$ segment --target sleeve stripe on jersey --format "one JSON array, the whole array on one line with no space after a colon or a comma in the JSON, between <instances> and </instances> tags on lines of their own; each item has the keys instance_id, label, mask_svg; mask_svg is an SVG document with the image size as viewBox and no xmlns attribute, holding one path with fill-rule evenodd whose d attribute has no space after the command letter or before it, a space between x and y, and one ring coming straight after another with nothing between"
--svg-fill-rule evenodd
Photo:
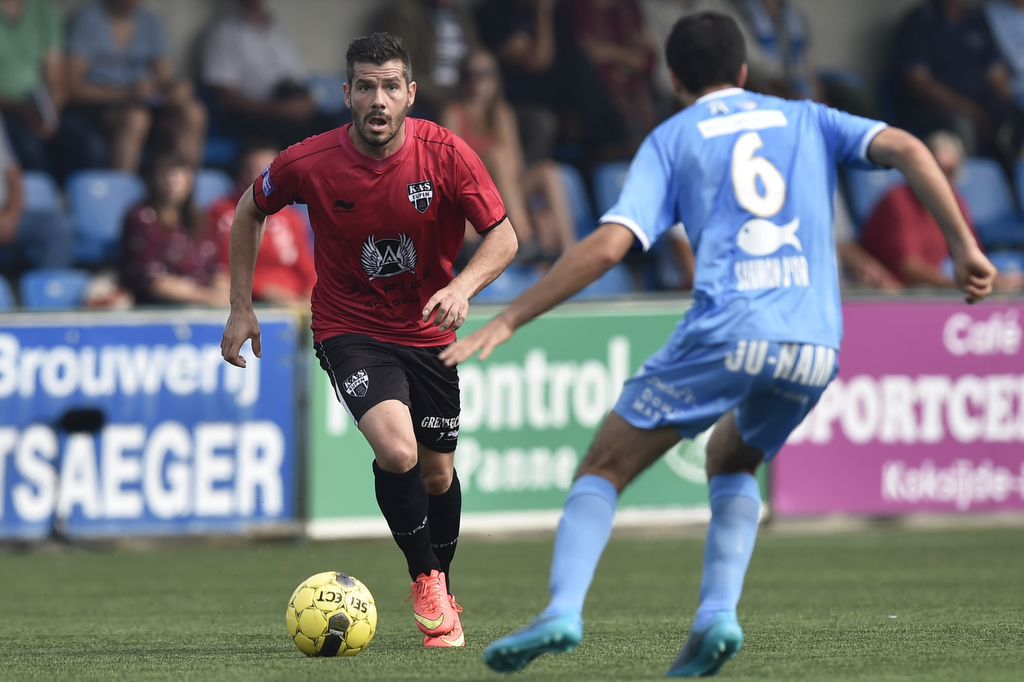
<instances>
[{"instance_id":1,"label":"sleeve stripe on jersey","mask_svg":"<svg viewBox=\"0 0 1024 682\"><path fill-rule=\"evenodd\" d=\"M483 236L490 232L507 219L507 212L499 219L493 224L489 227L483 230L478 232L479 235Z\"/></svg>"},{"instance_id":2,"label":"sleeve stripe on jersey","mask_svg":"<svg viewBox=\"0 0 1024 682\"><path fill-rule=\"evenodd\" d=\"M859 158L869 163L871 163L868 157L868 148L872 140L883 130L889 126L883 122L879 122L865 133L861 141L859 152Z\"/></svg>"},{"instance_id":3,"label":"sleeve stripe on jersey","mask_svg":"<svg viewBox=\"0 0 1024 682\"><path fill-rule=\"evenodd\" d=\"M599 221L598 226L607 223L616 223L624 226L632 232L640 242L644 252L648 251L650 247L650 243L648 235L644 232L636 222L626 216L613 214L605 214Z\"/></svg>"},{"instance_id":4,"label":"sleeve stripe on jersey","mask_svg":"<svg viewBox=\"0 0 1024 682\"><path fill-rule=\"evenodd\" d=\"M264 215L268 215L259 204L257 197L257 180L262 180L262 175L257 178L250 187L250 190L252 193L253 202L257 209Z\"/></svg>"}]
</instances>

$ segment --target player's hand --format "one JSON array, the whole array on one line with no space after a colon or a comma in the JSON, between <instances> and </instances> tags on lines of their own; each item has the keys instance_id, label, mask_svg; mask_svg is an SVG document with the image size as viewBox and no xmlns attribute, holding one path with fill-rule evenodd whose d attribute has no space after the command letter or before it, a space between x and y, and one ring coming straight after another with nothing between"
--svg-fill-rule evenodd
<instances>
[{"instance_id":1,"label":"player's hand","mask_svg":"<svg viewBox=\"0 0 1024 682\"><path fill-rule=\"evenodd\" d=\"M490 355L494 348L508 340L513 334L514 328L499 315L468 336L450 345L439 354L439 358L445 365L450 367L460 363L472 356L476 351L480 350L479 360L483 361Z\"/></svg>"},{"instance_id":2,"label":"player's hand","mask_svg":"<svg viewBox=\"0 0 1024 682\"><path fill-rule=\"evenodd\" d=\"M262 358L259 323L252 307L238 308L232 306L225 328L221 344L222 356L228 363L242 368L246 367L246 359L240 355L241 348L245 341L251 339L253 351L256 357Z\"/></svg>"},{"instance_id":3,"label":"player's hand","mask_svg":"<svg viewBox=\"0 0 1024 682\"><path fill-rule=\"evenodd\" d=\"M974 303L983 299L992 292L997 272L993 265L976 246L967 250L963 256L954 257L953 264L954 277L958 287L966 294L965 299L967 303Z\"/></svg>"},{"instance_id":4,"label":"player's hand","mask_svg":"<svg viewBox=\"0 0 1024 682\"><path fill-rule=\"evenodd\" d=\"M469 310L469 297L456 286L450 284L444 288L436 292L428 301L422 311L422 321L427 323L435 312L433 324L442 332L450 329L455 332L465 321Z\"/></svg>"}]
</instances>

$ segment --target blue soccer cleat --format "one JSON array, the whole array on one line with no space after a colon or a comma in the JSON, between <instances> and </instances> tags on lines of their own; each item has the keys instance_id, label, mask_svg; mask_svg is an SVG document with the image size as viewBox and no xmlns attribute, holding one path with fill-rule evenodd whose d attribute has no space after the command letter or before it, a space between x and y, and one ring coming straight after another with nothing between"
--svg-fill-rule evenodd
<instances>
[{"instance_id":1,"label":"blue soccer cleat","mask_svg":"<svg viewBox=\"0 0 1024 682\"><path fill-rule=\"evenodd\" d=\"M722 666L742 648L743 634L734 613L720 612L714 615L712 623L700 632L691 632L681 651L666 674L667 677L692 677L717 675Z\"/></svg>"},{"instance_id":2,"label":"blue soccer cleat","mask_svg":"<svg viewBox=\"0 0 1024 682\"><path fill-rule=\"evenodd\" d=\"M554 614L540 614L527 625L512 633L491 643L485 650L483 657L486 664L494 671L509 673L521 670L535 658L545 653L562 653L572 651L582 639L582 617L577 611L567 610Z\"/></svg>"}]
</instances>

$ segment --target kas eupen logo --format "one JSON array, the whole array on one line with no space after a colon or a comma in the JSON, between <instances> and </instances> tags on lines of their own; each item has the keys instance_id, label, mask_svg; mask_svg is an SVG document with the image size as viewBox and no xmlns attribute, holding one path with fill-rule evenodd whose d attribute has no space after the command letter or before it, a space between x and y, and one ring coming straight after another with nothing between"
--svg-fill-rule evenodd
<instances>
[{"instance_id":1,"label":"kas eupen logo","mask_svg":"<svg viewBox=\"0 0 1024 682\"><path fill-rule=\"evenodd\" d=\"M361 369L354 373L344 380L343 385L345 392L354 397L365 397L369 383L369 379L365 370Z\"/></svg>"},{"instance_id":2,"label":"kas eupen logo","mask_svg":"<svg viewBox=\"0 0 1024 682\"><path fill-rule=\"evenodd\" d=\"M418 256L415 246L411 238L402 232L397 239L391 238L375 240L372 234L363 244L361 260L362 267L371 280L393 276L408 272L414 274Z\"/></svg>"},{"instance_id":3,"label":"kas eupen logo","mask_svg":"<svg viewBox=\"0 0 1024 682\"><path fill-rule=\"evenodd\" d=\"M408 197L413 206L421 213L425 213L431 202L433 195L433 185L429 179L414 183L407 184Z\"/></svg>"}]
</instances>

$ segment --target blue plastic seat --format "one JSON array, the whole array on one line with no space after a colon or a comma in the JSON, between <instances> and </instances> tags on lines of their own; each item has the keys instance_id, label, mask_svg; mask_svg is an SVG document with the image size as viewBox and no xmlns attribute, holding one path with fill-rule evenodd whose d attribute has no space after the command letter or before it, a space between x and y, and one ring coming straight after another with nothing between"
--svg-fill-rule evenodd
<instances>
[{"instance_id":1,"label":"blue plastic seat","mask_svg":"<svg viewBox=\"0 0 1024 682\"><path fill-rule=\"evenodd\" d=\"M595 202L598 216L602 215L615 204L617 200L628 173L629 163L624 161L602 163L594 169L593 178Z\"/></svg>"},{"instance_id":2,"label":"blue plastic seat","mask_svg":"<svg viewBox=\"0 0 1024 682\"><path fill-rule=\"evenodd\" d=\"M0 275L0 312L11 310L16 307L16 303L13 291L8 281L4 276Z\"/></svg>"},{"instance_id":3,"label":"blue plastic seat","mask_svg":"<svg viewBox=\"0 0 1024 682\"><path fill-rule=\"evenodd\" d=\"M217 200L234 192L234 182L229 174L221 170L210 168L201 168L196 174L193 196L199 209L205 211Z\"/></svg>"},{"instance_id":4,"label":"blue plastic seat","mask_svg":"<svg viewBox=\"0 0 1024 682\"><path fill-rule=\"evenodd\" d=\"M503 303L511 301L537 281L539 277L534 268L525 268L517 266L510 266L490 284L472 299L473 303Z\"/></svg>"},{"instance_id":5,"label":"blue plastic seat","mask_svg":"<svg viewBox=\"0 0 1024 682\"><path fill-rule=\"evenodd\" d=\"M145 185L140 177L134 174L115 170L86 170L72 174L67 181L66 190L70 215L75 225L77 235L75 253L76 262L81 264L101 265L114 263L119 255L124 218L130 208L144 198L146 193Z\"/></svg>"},{"instance_id":6,"label":"blue plastic seat","mask_svg":"<svg viewBox=\"0 0 1024 682\"><path fill-rule=\"evenodd\" d=\"M20 293L23 307L30 310L53 310L75 308L82 304L86 287L90 279L90 273L84 270L74 269L38 269L25 272L20 279Z\"/></svg>"},{"instance_id":7,"label":"blue plastic seat","mask_svg":"<svg viewBox=\"0 0 1024 682\"><path fill-rule=\"evenodd\" d=\"M581 174L574 166L567 164L560 164L562 175L570 204L578 238L582 238L591 232L595 227L596 218Z\"/></svg>"},{"instance_id":8,"label":"blue plastic seat","mask_svg":"<svg viewBox=\"0 0 1024 682\"><path fill-rule=\"evenodd\" d=\"M986 158L967 158L964 163L956 184L968 206L980 241L987 249L1006 247L1019 247L1024 241L1024 223L1013 201L1010 187L1001 167L995 160Z\"/></svg>"},{"instance_id":9,"label":"blue plastic seat","mask_svg":"<svg viewBox=\"0 0 1024 682\"><path fill-rule=\"evenodd\" d=\"M614 298L627 295L636 292L636 287L631 272L626 265L619 263L609 270L597 280L571 298L574 300L598 300Z\"/></svg>"},{"instance_id":10,"label":"blue plastic seat","mask_svg":"<svg viewBox=\"0 0 1024 682\"><path fill-rule=\"evenodd\" d=\"M846 182L849 194L851 212L855 223L860 226L870 215L878 203L891 188L906 181L897 169L881 170L865 170L849 168L846 172Z\"/></svg>"},{"instance_id":11,"label":"blue plastic seat","mask_svg":"<svg viewBox=\"0 0 1024 682\"><path fill-rule=\"evenodd\" d=\"M62 201L59 188L56 182L49 174L42 171L25 170L22 175L22 180L24 196L24 211L63 212Z\"/></svg>"},{"instance_id":12,"label":"blue plastic seat","mask_svg":"<svg viewBox=\"0 0 1024 682\"><path fill-rule=\"evenodd\" d=\"M990 260L1000 273L1013 273L1024 274L1024 252L1017 250L1002 250L990 252L986 254Z\"/></svg>"},{"instance_id":13,"label":"blue plastic seat","mask_svg":"<svg viewBox=\"0 0 1024 682\"><path fill-rule=\"evenodd\" d=\"M320 112L329 115L337 114L347 110L343 86L346 81L345 74L321 73L311 75L307 82L311 97L316 104Z\"/></svg>"}]
</instances>

